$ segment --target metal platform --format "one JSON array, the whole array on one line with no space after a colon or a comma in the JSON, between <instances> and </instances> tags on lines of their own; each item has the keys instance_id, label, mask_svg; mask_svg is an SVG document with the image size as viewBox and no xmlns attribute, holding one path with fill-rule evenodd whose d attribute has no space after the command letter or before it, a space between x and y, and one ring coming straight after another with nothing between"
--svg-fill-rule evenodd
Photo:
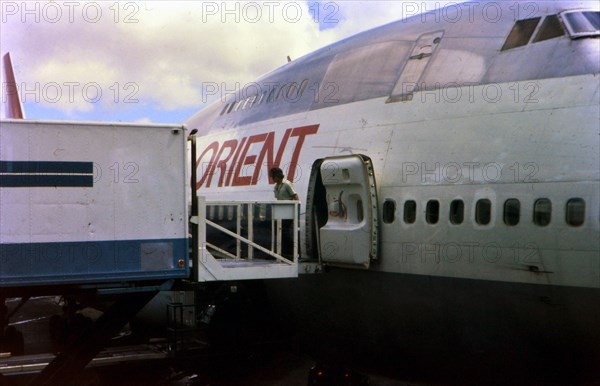
<instances>
[{"instance_id":1,"label":"metal platform","mask_svg":"<svg viewBox=\"0 0 600 386\"><path fill-rule=\"evenodd\" d=\"M198 282L215 281L286 278L298 277L298 201L274 201L230 202L206 201L204 197L197 197L198 215L192 217L191 222L197 226L197 252L193 259L195 278ZM232 241L229 248L225 248L222 243L212 243L207 240L207 229L213 235L217 234ZM282 251L287 251L285 258Z\"/></svg>"}]
</instances>

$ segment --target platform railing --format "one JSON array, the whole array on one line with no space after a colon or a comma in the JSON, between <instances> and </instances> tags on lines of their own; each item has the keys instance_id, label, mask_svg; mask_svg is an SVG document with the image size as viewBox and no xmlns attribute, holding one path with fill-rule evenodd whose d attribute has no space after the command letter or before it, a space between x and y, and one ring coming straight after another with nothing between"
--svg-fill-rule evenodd
<instances>
[{"instance_id":1,"label":"platform railing","mask_svg":"<svg viewBox=\"0 0 600 386\"><path fill-rule=\"evenodd\" d=\"M192 218L191 222L197 224L198 254L194 266L197 281L258 279L298 277L298 201L208 201L203 197L198 197L198 216ZM230 244L234 239L235 245Z\"/></svg>"}]
</instances>

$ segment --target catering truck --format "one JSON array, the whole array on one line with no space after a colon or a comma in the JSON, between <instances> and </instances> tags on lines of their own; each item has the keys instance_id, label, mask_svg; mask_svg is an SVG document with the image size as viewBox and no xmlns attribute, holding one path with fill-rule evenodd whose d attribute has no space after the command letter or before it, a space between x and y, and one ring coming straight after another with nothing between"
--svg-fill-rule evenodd
<instances>
[{"instance_id":1,"label":"catering truck","mask_svg":"<svg viewBox=\"0 0 600 386\"><path fill-rule=\"evenodd\" d=\"M4 292L12 287L66 285L89 283L138 282L188 277L188 259L186 185L186 131L183 126L147 124L64 122L18 120L3 120L0 124L0 286Z\"/></svg>"},{"instance_id":2,"label":"catering truck","mask_svg":"<svg viewBox=\"0 0 600 386\"><path fill-rule=\"evenodd\" d=\"M0 351L18 355L24 352L23 334L10 322L12 316L31 296L44 295L62 296L65 301L65 321L58 323L70 331L69 343L43 371L34 384L77 384L79 380L72 371L80 371L104 346L159 290L168 288L176 279L188 277L188 206L186 196L186 156L186 130L184 126L168 125L85 122L62 122L9 119L0 121ZM101 304L105 313L90 328L78 330L75 326L76 310L88 304ZM6 306L6 298L21 298L19 305L11 308Z\"/></svg>"}]
</instances>

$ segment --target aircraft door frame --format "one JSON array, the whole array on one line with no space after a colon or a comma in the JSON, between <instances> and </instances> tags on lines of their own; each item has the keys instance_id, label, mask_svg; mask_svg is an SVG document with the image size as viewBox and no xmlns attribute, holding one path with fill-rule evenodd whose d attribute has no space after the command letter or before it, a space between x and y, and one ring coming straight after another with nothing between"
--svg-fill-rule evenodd
<instances>
[{"instance_id":1,"label":"aircraft door frame","mask_svg":"<svg viewBox=\"0 0 600 386\"><path fill-rule=\"evenodd\" d=\"M373 165L368 157L361 155L349 155L351 156L330 157L316 161L313 165L307 203L307 231L308 249L313 256L318 253L321 263L328 265L368 269L372 260L378 258L379 238L379 222L377 193Z\"/></svg>"},{"instance_id":2,"label":"aircraft door frame","mask_svg":"<svg viewBox=\"0 0 600 386\"><path fill-rule=\"evenodd\" d=\"M305 230L306 230L306 256L315 260L320 260L321 255L319 237L319 229L324 226L327 220L327 214L326 191L321 179L321 174L320 169L323 159L318 159L312 165L306 204Z\"/></svg>"}]
</instances>

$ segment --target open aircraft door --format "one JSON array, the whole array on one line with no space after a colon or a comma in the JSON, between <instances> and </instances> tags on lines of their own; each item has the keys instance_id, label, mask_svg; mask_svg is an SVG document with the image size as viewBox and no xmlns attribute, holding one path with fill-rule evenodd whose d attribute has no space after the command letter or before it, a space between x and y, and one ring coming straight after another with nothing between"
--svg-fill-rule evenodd
<instances>
[{"instance_id":1,"label":"open aircraft door","mask_svg":"<svg viewBox=\"0 0 600 386\"><path fill-rule=\"evenodd\" d=\"M352 155L324 159L320 166L321 178L326 191L327 211L327 222L320 230L319 234L321 255L321 261L326 264L364 268L369 268L370 261L377 258L378 244L378 209L377 195L373 167L369 158L358 155Z\"/></svg>"}]
</instances>

